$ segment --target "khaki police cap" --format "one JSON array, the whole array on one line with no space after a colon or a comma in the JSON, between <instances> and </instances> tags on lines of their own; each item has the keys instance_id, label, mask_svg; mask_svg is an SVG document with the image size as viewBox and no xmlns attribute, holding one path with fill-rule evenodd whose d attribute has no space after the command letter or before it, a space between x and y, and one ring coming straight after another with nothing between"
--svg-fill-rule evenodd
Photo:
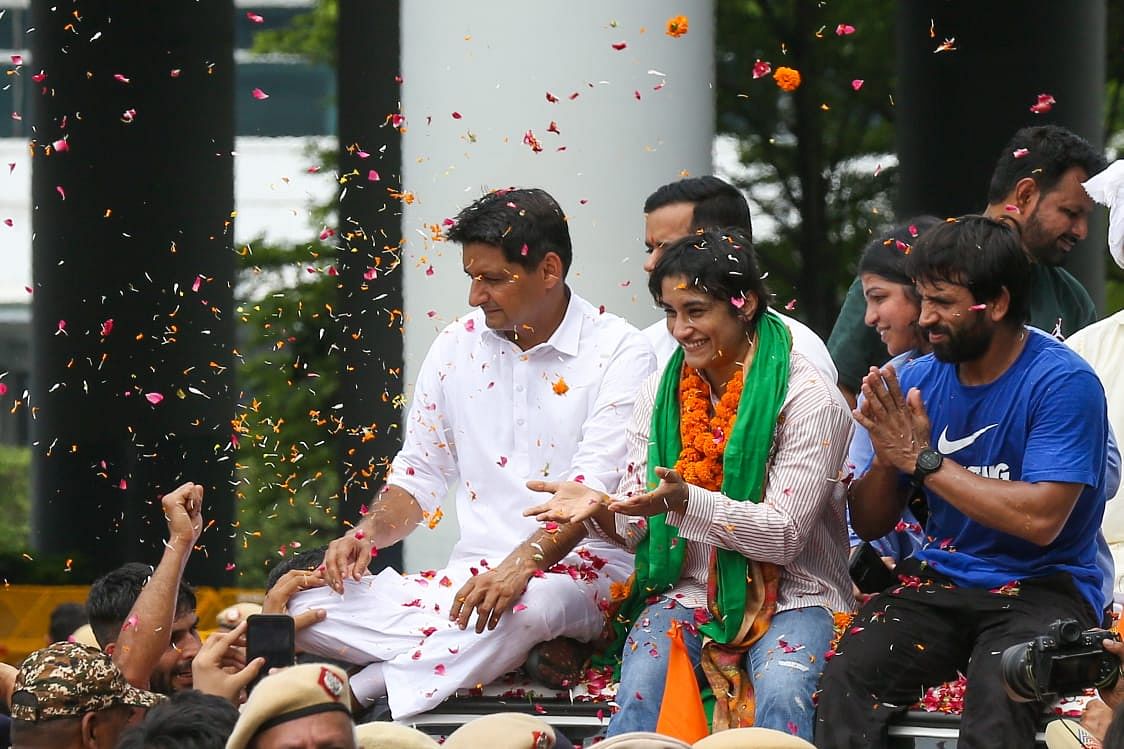
<instances>
[{"instance_id":1,"label":"khaki police cap","mask_svg":"<svg viewBox=\"0 0 1124 749\"><path fill-rule=\"evenodd\" d=\"M372 722L357 726L356 731L359 749L436 749L440 746L434 739L418 730L394 723L384 722Z\"/></svg>"},{"instance_id":2,"label":"khaki police cap","mask_svg":"<svg viewBox=\"0 0 1124 749\"><path fill-rule=\"evenodd\" d=\"M447 749L477 749L482 746L491 749L553 749L555 741L553 728L545 721L523 713L498 713L477 718L462 726L449 736L443 746Z\"/></svg>"},{"instance_id":3,"label":"khaki police cap","mask_svg":"<svg viewBox=\"0 0 1124 749\"><path fill-rule=\"evenodd\" d=\"M691 749L691 745L672 737L650 732L630 732L614 736L596 745L600 749Z\"/></svg>"},{"instance_id":4,"label":"khaki police cap","mask_svg":"<svg viewBox=\"0 0 1124 749\"><path fill-rule=\"evenodd\" d=\"M348 679L346 673L338 667L320 663L312 663L289 667L268 676L259 682L242 708L240 716L226 745L226 749L244 749L257 734L282 723L310 715L330 711L340 711L350 715Z\"/></svg>"},{"instance_id":5,"label":"khaki police cap","mask_svg":"<svg viewBox=\"0 0 1124 749\"><path fill-rule=\"evenodd\" d=\"M696 742L692 745L693 749L813 749L813 745L798 737L775 730L757 727L749 727L720 731Z\"/></svg>"}]
</instances>

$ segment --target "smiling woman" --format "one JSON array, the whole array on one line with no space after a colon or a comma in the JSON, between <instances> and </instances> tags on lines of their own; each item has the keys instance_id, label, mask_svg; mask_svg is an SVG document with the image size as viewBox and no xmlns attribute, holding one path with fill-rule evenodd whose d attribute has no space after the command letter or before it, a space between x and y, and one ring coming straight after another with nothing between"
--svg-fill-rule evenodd
<instances>
[{"instance_id":1,"label":"smiling woman","mask_svg":"<svg viewBox=\"0 0 1124 749\"><path fill-rule=\"evenodd\" d=\"M680 346L664 370L649 377L640 389L628 433L630 471L617 494L606 497L577 482L533 483L536 490L555 492L551 501L527 511L542 520L586 521L587 531L636 552L635 575L618 615L618 643L622 656L619 708L608 729L610 736L631 731L673 731L666 718L698 703L697 722L676 736L691 741L710 731L751 724L812 737L813 694L824 659L808 655L825 652L832 638L833 612L852 606L842 544L843 506L838 479L852 421L835 387L797 350L783 320L768 308L769 298L748 237L737 228L691 234L664 247L649 279L649 289L667 316L668 328ZM707 726L693 675L671 666L667 653L681 641L692 666L700 664L716 699L711 726Z\"/></svg>"}]
</instances>

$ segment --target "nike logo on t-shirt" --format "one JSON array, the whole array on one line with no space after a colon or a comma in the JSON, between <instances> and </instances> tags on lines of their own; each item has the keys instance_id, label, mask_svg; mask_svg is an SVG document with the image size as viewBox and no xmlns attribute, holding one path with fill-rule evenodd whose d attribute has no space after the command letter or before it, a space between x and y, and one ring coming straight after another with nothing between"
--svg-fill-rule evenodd
<instances>
[{"instance_id":1,"label":"nike logo on t-shirt","mask_svg":"<svg viewBox=\"0 0 1124 749\"><path fill-rule=\"evenodd\" d=\"M950 440L947 437L947 425L944 429L939 437L937 447L939 452L945 455L949 455L969 446L975 442L979 437L988 431L998 426L996 422L960 439Z\"/></svg>"}]
</instances>

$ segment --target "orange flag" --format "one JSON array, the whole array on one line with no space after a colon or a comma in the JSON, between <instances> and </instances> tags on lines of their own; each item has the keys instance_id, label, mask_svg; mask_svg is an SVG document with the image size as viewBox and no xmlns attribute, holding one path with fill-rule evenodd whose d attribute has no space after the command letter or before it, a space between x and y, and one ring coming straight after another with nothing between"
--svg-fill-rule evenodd
<instances>
[{"instance_id":1,"label":"orange flag","mask_svg":"<svg viewBox=\"0 0 1124 749\"><path fill-rule=\"evenodd\" d=\"M656 729L658 733L673 737L690 744L702 739L710 733L697 679L683 639L681 622L675 621L668 632L669 641L668 664L663 699Z\"/></svg>"}]
</instances>

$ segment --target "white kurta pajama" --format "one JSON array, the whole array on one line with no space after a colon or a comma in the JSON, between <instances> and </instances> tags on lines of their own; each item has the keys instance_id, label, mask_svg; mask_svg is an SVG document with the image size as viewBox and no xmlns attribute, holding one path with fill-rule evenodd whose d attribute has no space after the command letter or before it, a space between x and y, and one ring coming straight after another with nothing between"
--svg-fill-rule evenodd
<instances>
[{"instance_id":1,"label":"white kurta pajama","mask_svg":"<svg viewBox=\"0 0 1124 749\"><path fill-rule=\"evenodd\" d=\"M405 577L392 570L346 583L343 597L325 587L296 594L289 605L294 614L312 608L327 608L327 619L298 634L297 644L309 652L362 665L380 661L393 718L402 719L432 708L459 688L492 681L523 662L532 645L563 635L589 641L600 633L604 621L601 606L609 597L609 581L623 581L632 572L632 556L600 540L588 540L562 561L569 570L532 578L524 595L493 631L475 634L475 618L463 632L448 618L454 595L473 573L495 566L540 528L534 519L522 517L522 511L549 498L525 489L526 480L577 480L611 494L627 470L625 433L638 387L656 365L649 344L634 327L572 293L563 321L549 340L525 352L486 325L479 309L448 326L433 343L417 377L402 450L395 459L389 483L408 491L431 519L455 481L459 537L445 569Z\"/></svg>"}]
</instances>

